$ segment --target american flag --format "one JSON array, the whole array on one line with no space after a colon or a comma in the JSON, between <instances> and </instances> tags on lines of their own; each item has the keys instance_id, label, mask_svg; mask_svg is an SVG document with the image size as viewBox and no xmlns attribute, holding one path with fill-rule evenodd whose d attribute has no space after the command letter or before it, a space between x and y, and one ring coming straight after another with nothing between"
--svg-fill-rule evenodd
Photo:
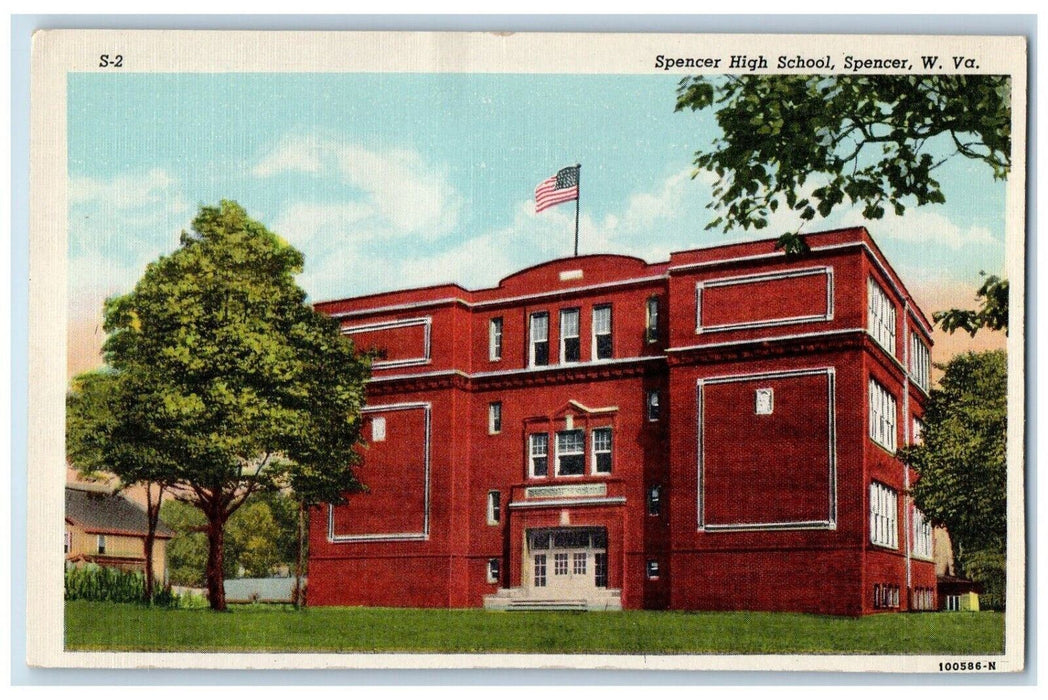
<instances>
[{"instance_id":1,"label":"american flag","mask_svg":"<svg viewBox=\"0 0 1048 700\"><path fill-rule=\"evenodd\" d=\"M539 213L548 208L561 203L579 199L579 165L562 168L556 175L546 179L537 186L535 191L536 213Z\"/></svg>"}]
</instances>

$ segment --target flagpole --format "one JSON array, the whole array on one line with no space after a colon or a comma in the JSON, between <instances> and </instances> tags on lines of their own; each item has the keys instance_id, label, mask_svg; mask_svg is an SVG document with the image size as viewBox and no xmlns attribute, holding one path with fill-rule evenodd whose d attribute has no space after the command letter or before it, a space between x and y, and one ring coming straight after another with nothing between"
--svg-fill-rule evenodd
<instances>
[{"instance_id":1,"label":"flagpole","mask_svg":"<svg viewBox=\"0 0 1048 700\"><path fill-rule=\"evenodd\" d=\"M575 239L574 256L578 258L579 228L579 201L581 193L581 165L577 163L576 165L577 173L577 188L578 192L576 198L575 234Z\"/></svg>"}]
</instances>

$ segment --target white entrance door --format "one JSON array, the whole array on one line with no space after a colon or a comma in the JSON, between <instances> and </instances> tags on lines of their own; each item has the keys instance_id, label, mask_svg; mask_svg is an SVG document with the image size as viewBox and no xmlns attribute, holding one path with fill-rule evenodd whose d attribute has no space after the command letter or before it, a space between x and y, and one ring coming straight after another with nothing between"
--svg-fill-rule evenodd
<instances>
[{"instance_id":1,"label":"white entrance door","mask_svg":"<svg viewBox=\"0 0 1048 700\"><path fill-rule=\"evenodd\" d=\"M591 528L558 528L529 531L525 565L530 568L528 584L533 597L570 600L587 598L598 590L607 588L607 556L606 533L603 529Z\"/></svg>"}]
</instances>

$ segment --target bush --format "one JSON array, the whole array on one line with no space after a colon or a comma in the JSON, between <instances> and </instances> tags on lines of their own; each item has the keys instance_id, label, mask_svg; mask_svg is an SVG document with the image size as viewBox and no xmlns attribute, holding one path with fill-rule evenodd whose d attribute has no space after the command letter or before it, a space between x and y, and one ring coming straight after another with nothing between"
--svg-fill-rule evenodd
<instances>
[{"instance_id":1,"label":"bush","mask_svg":"<svg viewBox=\"0 0 1048 700\"><path fill-rule=\"evenodd\" d=\"M65 600L105 601L112 602L141 602L144 597L145 586L143 573L112 568L104 567L93 564L77 567L68 567L65 572Z\"/></svg>"},{"instance_id":2,"label":"bush","mask_svg":"<svg viewBox=\"0 0 1048 700\"><path fill-rule=\"evenodd\" d=\"M1001 611L1005 609L1006 601L1006 556L1001 552L988 549L962 554L962 564L966 576L982 585L983 589L980 595L980 608L984 609Z\"/></svg>"}]
</instances>

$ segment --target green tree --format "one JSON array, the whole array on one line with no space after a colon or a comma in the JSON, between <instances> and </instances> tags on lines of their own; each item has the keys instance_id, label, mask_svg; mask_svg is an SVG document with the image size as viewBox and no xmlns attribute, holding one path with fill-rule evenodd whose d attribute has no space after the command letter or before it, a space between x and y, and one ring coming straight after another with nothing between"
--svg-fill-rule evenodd
<instances>
[{"instance_id":1,"label":"green tree","mask_svg":"<svg viewBox=\"0 0 1048 700\"><path fill-rule=\"evenodd\" d=\"M207 522L200 510L188 504L174 500L166 500L161 507L161 519L177 534L167 543L168 579L174 585L200 587L205 584L205 571L208 553L208 545L206 533Z\"/></svg>"},{"instance_id":2,"label":"green tree","mask_svg":"<svg viewBox=\"0 0 1048 700\"><path fill-rule=\"evenodd\" d=\"M84 478L96 479L113 474L120 479L119 489L138 484L144 488L146 499L147 531L143 543L144 567L144 599L151 603L155 592L155 578L153 554L161 504L165 490L169 487L173 464L168 456L147 441L140 439L140 429L148 418L139 411L139 407L133 400L137 388L130 377L106 370L85 373L75 377L66 398L66 445L67 459Z\"/></svg>"},{"instance_id":3,"label":"green tree","mask_svg":"<svg viewBox=\"0 0 1048 700\"><path fill-rule=\"evenodd\" d=\"M722 133L709 148L695 152L695 175L706 170L718 178L709 207L717 211L707 229L765 228L770 214L784 205L797 214L799 227L817 215L826 218L836 206L845 202L863 205L863 216L880 220L888 207L901 216L908 202L921 205L946 201L933 172L948 159L959 156L986 163L995 179L1005 179L1010 169L1011 142L1010 79L1005 75L752 75L684 78L678 85L676 111L713 109ZM803 240L793 230L781 236L777 245L792 254L807 251ZM947 156L938 159L928 151L933 144L947 148ZM816 186L809 195L803 194L809 184Z\"/></svg>"},{"instance_id":4,"label":"green tree","mask_svg":"<svg viewBox=\"0 0 1048 700\"><path fill-rule=\"evenodd\" d=\"M952 333L958 330L964 330L974 337L979 329L1002 330L1007 334L1009 323L1008 311L1009 307L1009 281L993 275L988 276L981 272L986 279L976 293L979 304L978 310L953 309L933 313L933 319L943 330Z\"/></svg>"},{"instance_id":5,"label":"green tree","mask_svg":"<svg viewBox=\"0 0 1048 700\"><path fill-rule=\"evenodd\" d=\"M1007 394L1006 354L1001 350L957 355L943 368L944 374L938 387L932 390L924 419L921 444L902 451L902 458L920 474L912 490L914 501L934 525L946 527L956 548L957 560L966 574L1003 594L1003 588L993 582L993 561L1003 561L1007 530L1006 497L1006 450Z\"/></svg>"},{"instance_id":6,"label":"green tree","mask_svg":"<svg viewBox=\"0 0 1048 700\"><path fill-rule=\"evenodd\" d=\"M123 438L157 451L174 497L198 508L205 516L208 547L205 577L211 608L224 611L224 537L227 521L254 493L303 479L323 486L322 492L338 503L344 491L358 487L353 468L359 460L360 412L370 365L340 333L337 322L310 309L294 279L303 267L302 255L231 201L224 201L217 207L202 207L189 233L183 232L178 250L150 264L132 292L106 301L104 327L108 335L103 349L107 365L134 390L127 394L141 420Z\"/></svg>"},{"instance_id":7,"label":"green tree","mask_svg":"<svg viewBox=\"0 0 1048 700\"><path fill-rule=\"evenodd\" d=\"M256 500L245 505L230 518L227 529L227 547L226 558L231 558L234 565L234 574L239 575L241 569L246 577L265 577L270 575L274 567L281 563L280 540L280 530L269 504L264 501Z\"/></svg>"}]
</instances>

